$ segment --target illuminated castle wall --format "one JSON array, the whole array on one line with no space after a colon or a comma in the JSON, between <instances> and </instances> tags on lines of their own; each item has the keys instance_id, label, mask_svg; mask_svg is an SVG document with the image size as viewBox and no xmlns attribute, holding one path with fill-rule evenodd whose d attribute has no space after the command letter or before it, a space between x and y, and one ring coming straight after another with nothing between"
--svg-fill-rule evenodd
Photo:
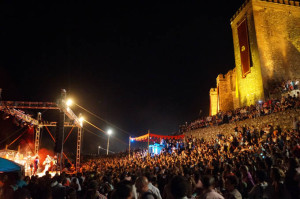
<instances>
[{"instance_id":1,"label":"illuminated castle wall","mask_svg":"<svg viewBox=\"0 0 300 199\"><path fill-rule=\"evenodd\" d=\"M217 76L217 88L212 89L216 92L210 91L210 99L218 99L210 102L210 114L214 116L219 110L225 111L244 106L254 104L258 101L267 99L272 85L277 82L281 82L284 80L300 78L300 12L299 1L277 0L270 0L266 1L260 0L251 0L244 3L231 20L231 24L233 39L235 62L235 68L229 71L225 76L221 74Z\"/></svg>"}]
</instances>

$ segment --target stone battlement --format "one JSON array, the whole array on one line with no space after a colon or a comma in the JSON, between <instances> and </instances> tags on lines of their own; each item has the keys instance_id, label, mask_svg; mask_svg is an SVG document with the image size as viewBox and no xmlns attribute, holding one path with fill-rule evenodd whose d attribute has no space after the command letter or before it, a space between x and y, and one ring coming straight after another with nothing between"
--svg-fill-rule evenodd
<instances>
[{"instance_id":1,"label":"stone battlement","mask_svg":"<svg viewBox=\"0 0 300 199\"><path fill-rule=\"evenodd\" d=\"M220 81L230 81L232 77L232 75L236 74L235 73L235 69L231 70L229 70L225 75L221 74L220 73L217 77L217 82Z\"/></svg>"},{"instance_id":2,"label":"stone battlement","mask_svg":"<svg viewBox=\"0 0 300 199\"><path fill-rule=\"evenodd\" d=\"M210 93L217 92L217 88L211 88L210 91Z\"/></svg>"},{"instance_id":3,"label":"stone battlement","mask_svg":"<svg viewBox=\"0 0 300 199\"><path fill-rule=\"evenodd\" d=\"M220 80L225 80L225 76L223 74L219 74L217 77L217 81Z\"/></svg>"},{"instance_id":4,"label":"stone battlement","mask_svg":"<svg viewBox=\"0 0 300 199\"><path fill-rule=\"evenodd\" d=\"M272 2L275 3L282 4L294 6L299 6L299 1L284 0L259 0L262 1Z\"/></svg>"},{"instance_id":5,"label":"stone battlement","mask_svg":"<svg viewBox=\"0 0 300 199\"><path fill-rule=\"evenodd\" d=\"M231 77L233 74L234 73L233 70L229 70L225 75L225 79L231 78Z\"/></svg>"},{"instance_id":6,"label":"stone battlement","mask_svg":"<svg viewBox=\"0 0 300 199\"><path fill-rule=\"evenodd\" d=\"M246 0L239 9L238 9L230 20L231 23L238 15L242 10L250 1L251 0Z\"/></svg>"},{"instance_id":7,"label":"stone battlement","mask_svg":"<svg viewBox=\"0 0 300 199\"><path fill-rule=\"evenodd\" d=\"M298 7L300 6L300 2L299 1L283 0L258 0L260 1L264 1L272 3L281 4L292 6L296 6ZM246 0L238 10L233 16L230 20L231 23L239 14L242 10L251 0Z\"/></svg>"}]
</instances>

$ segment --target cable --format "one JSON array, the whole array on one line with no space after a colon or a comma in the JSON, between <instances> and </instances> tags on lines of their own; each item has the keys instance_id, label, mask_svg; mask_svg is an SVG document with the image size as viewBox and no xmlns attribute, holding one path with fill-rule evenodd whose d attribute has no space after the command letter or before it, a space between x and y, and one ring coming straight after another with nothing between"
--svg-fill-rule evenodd
<instances>
[{"instance_id":1,"label":"cable","mask_svg":"<svg viewBox=\"0 0 300 199\"><path fill-rule=\"evenodd\" d=\"M54 142L56 142L55 138L53 136L47 126L45 126L46 129L49 134Z\"/></svg>"},{"instance_id":2,"label":"cable","mask_svg":"<svg viewBox=\"0 0 300 199\"><path fill-rule=\"evenodd\" d=\"M72 127L64 141L63 144L65 144L65 143L72 132L74 127L73 125Z\"/></svg>"},{"instance_id":3,"label":"cable","mask_svg":"<svg viewBox=\"0 0 300 199\"><path fill-rule=\"evenodd\" d=\"M84 120L84 121L92 126L97 129L106 134L106 132L95 125L91 123L86 120Z\"/></svg>"},{"instance_id":4,"label":"cable","mask_svg":"<svg viewBox=\"0 0 300 199\"><path fill-rule=\"evenodd\" d=\"M106 139L105 138L105 137L97 134L93 132L86 128L83 128L84 130L98 137Z\"/></svg>"},{"instance_id":5,"label":"cable","mask_svg":"<svg viewBox=\"0 0 300 199\"><path fill-rule=\"evenodd\" d=\"M85 120L85 122L86 122L95 128L101 131L106 134L106 132L95 125ZM128 144L121 140L116 137L113 137L113 139L115 139L123 143L123 144L127 144L128 146Z\"/></svg>"},{"instance_id":6,"label":"cable","mask_svg":"<svg viewBox=\"0 0 300 199\"><path fill-rule=\"evenodd\" d=\"M17 130L12 134L0 142L0 144L1 144L11 137L17 133L21 130L25 128L24 126L23 128L21 128Z\"/></svg>"},{"instance_id":7,"label":"cable","mask_svg":"<svg viewBox=\"0 0 300 199\"><path fill-rule=\"evenodd\" d=\"M10 146L14 143L28 131L24 130L25 131L14 140L9 144L7 145Z\"/></svg>"},{"instance_id":8,"label":"cable","mask_svg":"<svg viewBox=\"0 0 300 199\"><path fill-rule=\"evenodd\" d=\"M79 107L92 115L97 118L114 127L117 129L118 129L123 132L130 136L130 132L129 134L128 132L113 124L104 119L90 111L85 108L81 106L76 103L73 103Z\"/></svg>"},{"instance_id":9,"label":"cable","mask_svg":"<svg viewBox=\"0 0 300 199\"><path fill-rule=\"evenodd\" d=\"M83 128L83 129L92 134L101 138L107 139L105 138L107 137L101 136L100 135L93 132L86 128ZM129 144L115 137L111 136L110 138L111 138L117 141L122 143L123 144L129 145Z\"/></svg>"},{"instance_id":10,"label":"cable","mask_svg":"<svg viewBox=\"0 0 300 199\"><path fill-rule=\"evenodd\" d=\"M84 121L92 126L97 129L106 134L106 132L100 128L95 125L91 123L86 120L84 120ZM119 141L124 144L129 145L129 144L121 140L116 137L111 137L114 139Z\"/></svg>"}]
</instances>

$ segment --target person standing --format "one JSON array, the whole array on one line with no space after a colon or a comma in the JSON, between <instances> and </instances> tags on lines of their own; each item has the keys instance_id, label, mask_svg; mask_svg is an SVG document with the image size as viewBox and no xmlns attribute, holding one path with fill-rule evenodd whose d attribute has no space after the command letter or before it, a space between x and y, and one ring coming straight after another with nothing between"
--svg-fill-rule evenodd
<instances>
[{"instance_id":1,"label":"person standing","mask_svg":"<svg viewBox=\"0 0 300 199\"><path fill-rule=\"evenodd\" d=\"M202 184L203 182L203 193L201 194L200 199L212 199L210 198L217 199L223 199L225 198L214 189L215 181L214 177L210 176L204 176L203 180Z\"/></svg>"},{"instance_id":2,"label":"person standing","mask_svg":"<svg viewBox=\"0 0 300 199\"><path fill-rule=\"evenodd\" d=\"M36 158L34 160L34 170L33 175L36 175L38 170L39 162L39 158L37 155Z\"/></svg>"},{"instance_id":3,"label":"person standing","mask_svg":"<svg viewBox=\"0 0 300 199\"><path fill-rule=\"evenodd\" d=\"M44 162L43 161L43 165L45 165L45 167L43 172L45 175L46 171L48 171L49 170L51 161L53 160L51 158L48 154Z\"/></svg>"},{"instance_id":4,"label":"person standing","mask_svg":"<svg viewBox=\"0 0 300 199\"><path fill-rule=\"evenodd\" d=\"M297 117L294 117L293 120L293 125L292 123L293 127L293 131L296 133L299 133L299 120L298 122Z\"/></svg>"},{"instance_id":5,"label":"person standing","mask_svg":"<svg viewBox=\"0 0 300 199\"><path fill-rule=\"evenodd\" d=\"M147 178L148 177L142 176L138 178L137 179L135 185L138 193L139 193L138 199L155 199L159 198L149 189L149 182Z\"/></svg>"},{"instance_id":6,"label":"person standing","mask_svg":"<svg viewBox=\"0 0 300 199\"><path fill-rule=\"evenodd\" d=\"M238 178L236 176L232 175L231 176L227 176L225 181L225 185L226 191L227 191L225 195L225 199L242 199L242 197L241 193L237 190L238 182Z\"/></svg>"}]
</instances>

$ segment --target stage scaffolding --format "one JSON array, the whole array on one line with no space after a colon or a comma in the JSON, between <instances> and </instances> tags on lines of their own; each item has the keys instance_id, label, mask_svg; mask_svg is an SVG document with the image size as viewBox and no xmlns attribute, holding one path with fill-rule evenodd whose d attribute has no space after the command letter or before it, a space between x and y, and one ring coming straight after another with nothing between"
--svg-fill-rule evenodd
<instances>
[{"instance_id":1,"label":"stage scaffolding","mask_svg":"<svg viewBox=\"0 0 300 199\"><path fill-rule=\"evenodd\" d=\"M38 102L16 101L0 101L0 110L5 111L5 113L13 116L17 116L24 121L31 124L35 127L35 136L34 145L35 143L34 151L35 155L38 155L39 148L40 142L40 133L42 128L45 127L54 142L57 142L47 127L57 127L57 122L42 122L42 114L39 112L37 116L37 119L33 118L18 109L25 109L48 110L57 110L63 112L72 122L67 122L63 121L64 124L63 127L72 127L68 135L65 139L66 140L62 139L62 146L68 138L74 128L78 128L76 147L76 161L75 163L76 171L79 171L80 167L80 158L81 146L83 127L82 121L80 121L76 114L71 110L71 108L66 105L66 90L62 88L61 92L61 96L57 103L51 102ZM60 156L61 156L60 161L61 161L63 155L70 162L66 155L64 154L62 149Z\"/></svg>"}]
</instances>

